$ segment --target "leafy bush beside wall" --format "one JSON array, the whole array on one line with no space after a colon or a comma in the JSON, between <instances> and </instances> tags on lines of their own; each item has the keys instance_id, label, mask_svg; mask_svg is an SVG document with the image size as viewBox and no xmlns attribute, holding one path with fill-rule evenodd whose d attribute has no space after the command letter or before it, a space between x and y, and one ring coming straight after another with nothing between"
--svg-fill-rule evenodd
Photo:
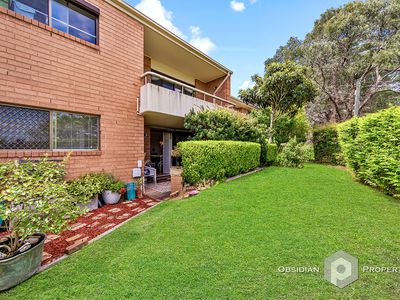
<instances>
[{"instance_id":1,"label":"leafy bush beside wall","mask_svg":"<svg viewBox=\"0 0 400 300\"><path fill-rule=\"evenodd\" d=\"M337 126L336 124L332 124L321 127L318 127L313 130L313 140L315 160L318 162L335 164L342 165L344 164L342 155L341 150L338 139Z\"/></svg>"},{"instance_id":2,"label":"leafy bush beside wall","mask_svg":"<svg viewBox=\"0 0 400 300\"><path fill-rule=\"evenodd\" d=\"M346 162L360 180L366 183L379 188L389 194L400 197L400 107L395 107L359 118L354 118L339 125L339 140Z\"/></svg>"},{"instance_id":3,"label":"leafy bush beside wall","mask_svg":"<svg viewBox=\"0 0 400 300\"><path fill-rule=\"evenodd\" d=\"M219 180L246 172L259 166L260 164L260 158L261 148L260 144L251 142L223 141L188 141L179 143L178 146L182 152L183 177L185 182L191 184L195 184L207 180Z\"/></svg>"}]
</instances>

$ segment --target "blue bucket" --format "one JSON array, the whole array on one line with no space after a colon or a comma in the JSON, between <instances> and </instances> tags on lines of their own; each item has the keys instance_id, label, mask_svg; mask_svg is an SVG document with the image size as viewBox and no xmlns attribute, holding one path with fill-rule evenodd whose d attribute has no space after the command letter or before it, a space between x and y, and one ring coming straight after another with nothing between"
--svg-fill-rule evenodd
<instances>
[{"instance_id":1,"label":"blue bucket","mask_svg":"<svg viewBox=\"0 0 400 300\"><path fill-rule=\"evenodd\" d=\"M136 184L133 182L129 182L131 183L127 183L126 186L127 196L127 200L135 200L136 198Z\"/></svg>"}]
</instances>

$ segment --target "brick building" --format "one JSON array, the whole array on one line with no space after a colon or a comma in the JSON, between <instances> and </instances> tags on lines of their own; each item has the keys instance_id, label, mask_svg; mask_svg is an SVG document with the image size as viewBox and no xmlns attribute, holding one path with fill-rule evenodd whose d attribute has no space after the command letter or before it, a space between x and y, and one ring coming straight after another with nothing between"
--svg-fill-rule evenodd
<instances>
[{"instance_id":1,"label":"brick building","mask_svg":"<svg viewBox=\"0 0 400 300\"><path fill-rule=\"evenodd\" d=\"M132 180L132 169L138 166L139 161L152 161L161 173L168 173L171 162L170 151L175 143L186 138L190 134L183 129L183 117L191 109L227 107L245 112L250 108L230 95L230 77L232 72L124 2L115 0L0 0L0 116L0 160L27 157L39 157L47 154L51 157L60 158L72 150L72 157L68 167L68 176L73 177L92 171L108 171L126 181Z\"/></svg>"}]
</instances>

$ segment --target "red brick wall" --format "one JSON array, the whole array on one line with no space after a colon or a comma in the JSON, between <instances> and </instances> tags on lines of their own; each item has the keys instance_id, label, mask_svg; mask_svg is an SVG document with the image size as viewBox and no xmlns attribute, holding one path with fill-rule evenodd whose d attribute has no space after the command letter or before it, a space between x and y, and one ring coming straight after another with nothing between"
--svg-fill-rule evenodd
<instances>
[{"instance_id":1,"label":"red brick wall","mask_svg":"<svg viewBox=\"0 0 400 300\"><path fill-rule=\"evenodd\" d=\"M226 80L225 80L226 76L224 76L215 80L205 83L199 80L196 80L195 86L197 88L207 92L211 94L213 94L224 79L225 81L223 84L220 88L216 94L216 96L217 96L223 99L227 99L229 101L228 99L231 94L231 77ZM229 105L225 102L221 102L223 101L216 100L216 104L223 106ZM196 97L200 99L204 99L204 94L198 93L196 93ZM213 100L211 97L207 96L206 101L212 102Z\"/></svg>"},{"instance_id":2,"label":"red brick wall","mask_svg":"<svg viewBox=\"0 0 400 300\"><path fill-rule=\"evenodd\" d=\"M144 119L136 113L141 82L140 77L144 69L144 30L141 24L101 0L87 0L100 9L100 23L99 46L92 45L39 23L15 14L4 9L0 9L0 103L4 103L99 115L101 122L101 150L92 152L75 152L68 166L68 177L74 177L87 172L104 170L113 173L126 181L131 180L131 169L137 166L137 160L144 159ZM17 157L36 156L43 154L36 151L12 151L0 150L0 159L4 160ZM65 153L50 153L61 156Z\"/></svg>"}]
</instances>

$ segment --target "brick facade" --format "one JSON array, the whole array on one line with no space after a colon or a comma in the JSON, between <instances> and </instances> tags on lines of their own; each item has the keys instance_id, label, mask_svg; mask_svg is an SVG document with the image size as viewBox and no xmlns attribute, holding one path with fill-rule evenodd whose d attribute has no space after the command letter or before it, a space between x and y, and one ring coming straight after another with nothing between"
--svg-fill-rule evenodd
<instances>
[{"instance_id":1,"label":"brick facade","mask_svg":"<svg viewBox=\"0 0 400 300\"><path fill-rule=\"evenodd\" d=\"M0 7L0 103L42 108L71 112L92 114L100 116L100 125L101 135L99 151L75 151L68 166L68 178L92 171L108 171L126 181L131 180L131 169L137 166L137 160L144 160L144 121L142 116L137 115L137 104L141 83L140 75L144 72L144 30L143 25L101 0L86 0L100 9L99 32L99 45L93 45ZM21 157L36 157L44 154L44 151L12 151L0 150L0 160ZM66 153L60 152L51 152L50 155L60 157Z\"/></svg>"}]
</instances>

